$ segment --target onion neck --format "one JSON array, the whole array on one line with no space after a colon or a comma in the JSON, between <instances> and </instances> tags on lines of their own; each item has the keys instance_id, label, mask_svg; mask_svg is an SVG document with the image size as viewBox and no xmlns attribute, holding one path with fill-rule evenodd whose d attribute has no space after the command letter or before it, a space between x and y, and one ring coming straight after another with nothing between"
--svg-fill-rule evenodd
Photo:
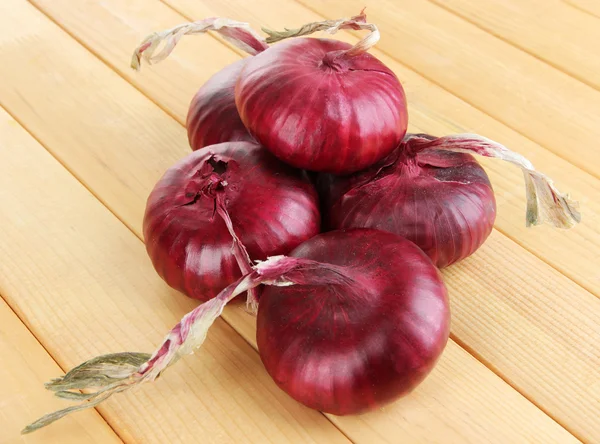
<instances>
[{"instance_id":1,"label":"onion neck","mask_svg":"<svg viewBox=\"0 0 600 444\"><path fill-rule=\"evenodd\" d=\"M570 228L581 221L581 216L578 203L570 198L568 194L561 193L554 185L551 179L536 170L528 159L497 142L476 134L467 133L465 134L456 134L437 138L423 134L415 134L407 135L402 145L406 153L438 151L472 154L499 159L513 164L521 168L524 175L527 201L526 218L526 226L538 225L546 222L557 228Z\"/></svg>"},{"instance_id":2,"label":"onion neck","mask_svg":"<svg viewBox=\"0 0 600 444\"><path fill-rule=\"evenodd\" d=\"M349 65L344 51L332 51L327 53L326 53L321 62L319 67L324 67L332 70L336 72L344 72L349 69Z\"/></svg>"},{"instance_id":3,"label":"onion neck","mask_svg":"<svg viewBox=\"0 0 600 444\"><path fill-rule=\"evenodd\" d=\"M421 168L418 164L416 154L411 152L405 152L403 151L399 157L396 163L395 168L396 172L401 176L411 178L419 176Z\"/></svg>"},{"instance_id":4,"label":"onion neck","mask_svg":"<svg viewBox=\"0 0 600 444\"><path fill-rule=\"evenodd\" d=\"M212 155L201 165L200 169L196 172L195 176L186 187L185 194L186 198L192 199L183 205L192 205L202 198L207 198L212 200L213 204L213 216L218 215L225 224L228 231L232 239L232 253L243 275L245 275L252 271L253 263L245 246L237 235L227 208L226 201L226 188L228 184L225 176L230 166L228 162L223 161ZM258 295L256 289L250 288L247 292L247 309L252 313L256 313L258 306Z\"/></svg>"}]
</instances>

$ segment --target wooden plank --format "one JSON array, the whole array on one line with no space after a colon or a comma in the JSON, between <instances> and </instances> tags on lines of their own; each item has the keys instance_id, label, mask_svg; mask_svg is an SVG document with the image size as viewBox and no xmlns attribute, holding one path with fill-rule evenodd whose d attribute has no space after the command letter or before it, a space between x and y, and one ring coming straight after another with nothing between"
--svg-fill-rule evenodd
<instances>
[{"instance_id":1,"label":"wooden plank","mask_svg":"<svg viewBox=\"0 0 600 444\"><path fill-rule=\"evenodd\" d=\"M600 248L600 201L591 197L600 194L600 181L474 108L386 56L376 51L377 55L396 72L403 81L408 93L412 125L434 134L446 134L463 131L477 131L525 154L543 171L553 177L562 188L569 191L581 201L584 215L584 223L572 231L553 230L545 227L527 229L524 223L525 196L522 175L518 169L497 161L484 161L496 190L498 205L497 228L589 290L600 296L600 279L598 273L596 249ZM101 3L90 0L73 5L69 0L33 0L34 3L136 86L181 122L185 121L189 99L201 82L194 80L206 70L212 73L221 67L224 56L213 56L212 38L198 36L186 39L178 46L168 61L143 69L139 74L129 68L127 48L134 48L144 36L152 30L163 29L186 19L156 1L105 1ZM227 15L250 21L257 27L262 23L272 26L282 26L286 19L293 23L322 19L293 1L272 9L259 4L256 8L244 1L231 1L210 6L198 1L178 0L174 5L191 17L205 17L215 15ZM89 27L84 24L102 18L102 28ZM169 79L161 84L162 72L168 72ZM356 39L351 34L339 34L352 41ZM155 79L154 69L159 69L160 80ZM186 98L180 97L186 91Z\"/></svg>"},{"instance_id":2,"label":"wooden plank","mask_svg":"<svg viewBox=\"0 0 600 444\"><path fill-rule=\"evenodd\" d=\"M161 339L166 329L194 303L168 289L153 272L139 240L36 143L20 129L1 145L11 147L0 166L0 189L7 189L0 203L6 211L0 214L4 235L0 240L0 253L7 259L0 264L1 290L27 323L44 341L45 345L66 367L97 354L116 350L148 350ZM201 351L181 361L157 383L111 401L99 409L125 440L135 442L269 442L344 442L345 438L317 412L301 407L277 388L259 363L259 356L221 320L214 325ZM563 443L579 441L455 343L451 341L440 364L424 384L403 401L377 412L357 418L332 418L357 442L395 442L398 436L409 436L411 442L516 442L520 440ZM7 124L0 120L0 134L5 137Z\"/></svg>"},{"instance_id":3,"label":"wooden plank","mask_svg":"<svg viewBox=\"0 0 600 444\"><path fill-rule=\"evenodd\" d=\"M0 292L23 321L63 368L70 368L96 355L119 351L152 351L168 331L196 303L167 287L153 270L142 243L42 147L1 110L0 113L0 146L3 152L0 167L0 225L3 231L0 237ZM224 321L218 319L201 351L183 360L159 381L126 395L120 395L99 408L104 417L126 442L185 442L234 443L244 442L269 443L325 442L348 443L348 439L320 413L301 406L280 390L266 373L257 352ZM37 418L33 416L56 406L39 379L61 375L57 368L45 368L31 377L27 393L37 393L29 402L44 400L40 405L20 407L18 396L8 400L7 409L30 408L29 422ZM69 439L69 431L60 426L46 436ZM68 37L59 42L61 50L68 48ZM82 427L87 416L73 416ZM28 368L11 367L27 376ZM75 117L65 115L65 124Z\"/></svg>"},{"instance_id":4,"label":"wooden plank","mask_svg":"<svg viewBox=\"0 0 600 444\"><path fill-rule=\"evenodd\" d=\"M88 62L85 55L79 53L75 54L73 49L65 42L61 46L61 53L67 53L78 60L78 65L69 65L68 61L70 57L62 61L68 68L61 68L61 65L50 64L46 66L45 70L55 69L72 79L72 84L77 84L80 75L84 75L87 71L81 74L82 69L81 65L85 66ZM123 141L117 146L122 147L124 146L131 150L140 149L136 140L131 141L129 135L132 134L144 134L144 129L137 124L139 118L132 119L128 120L128 131L121 134ZM60 92L69 96L70 109L66 108L62 110L62 115L73 115L79 112L87 106L86 102L79 99L77 94L71 94L67 88ZM244 333L245 337L250 340L254 333L251 326L246 330L246 327L253 324L247 320L239 322L233 318L234 309L226 313L227 318L235 328ZM39 125L35 129L36 134L43 140L46 130L43 126ZM94 113L106 112L106 108L103 108L100 102L94 103ZM115 149L110 146L105 145L103 141L97 141L97 149L101 151L108 149ZM28 116L28 111L17 105L15 108L22 116ZM103 78L102 81L104 88L112 88L111 83L108 78ZM129 97L133 95L133 91L129 94L122 97L121 100L131 101L135 102L135 97ZM440 406L439 412L442 417L447 418L448 412L443 411L447 406ZM58 127L64 127L65 123L58 119L53 123ZM49 146L52 150L60 149L61 145L54 144ZM22 83L19 93L25 93L27 90ZM140 218L143 210L143 202L140 202L139 210ZM119 171L119 164L115 164L111 166L115 171ZM53 59L61 56L58 54L53 54ZM152 183L147 183L147 191L152 185ZM147 173L142 173L137 176L143 177ZM130 192L124 188L123 193ZM165 160L165 169L168 164ZM51 51L50 47L44 49ZM436 416L433 412L429 414ZM11 87L15 87L14 83ZM87 97L87 94L82 95Z\"/></svg>"},{"instance_id":5,"label":"wooden plank","mask_svg":"<svg viewBox=\"0 0 600 444\"><path fill-rule=\"evenodd\" d=\"M426 0L297 0L329 18L345 17L356 13L366 6L370 20L378 25L383 36L377 47L464 100L595 176L600 178L600 150L594 149L600 136L600 128L597 124L597 117L600 113L600 92L495 37L436 5Z\"/></svg>"},{"instance_id":6,"label":"wooden plank","mask_svg":"<svg viewBox=\"0 0 600 444\"><path fill-rule=\"evenodd\" d=\"M600 89L600 27L599 19L561 0L490 0L483 2L476 0L431 0L492 34L501 38L543 60L560 70L595 88Z\"/></svg>"},{"instance_id":7,"label":"wooden plank","mask_svg":"<svg viewBox=\"0 0 600 444\"><path fill-rule=\"evenodd\" d=\"M6 303L0 297L0 355L2 359L0 370L0 444L7 444L19 442L28 443L58 444L77 443L123 443L99 414L93 410L66 419L55 427L45 429L33 435L21 436L20 431L27 424L48 411L62 408L63 402L40 389L46 381L61 373L60 368ZM0 120L5 120L4 115L0 114Z\"/></svg>"}]
</instances>

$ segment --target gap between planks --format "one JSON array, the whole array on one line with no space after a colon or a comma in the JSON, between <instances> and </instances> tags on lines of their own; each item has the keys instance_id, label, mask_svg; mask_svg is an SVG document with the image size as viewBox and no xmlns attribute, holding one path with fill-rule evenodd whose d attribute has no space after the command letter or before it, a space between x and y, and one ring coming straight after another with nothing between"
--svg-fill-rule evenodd
<instances>
[{"instance_id":1,"label":"gap between planks","mask_svg":"<svg viewBox=\"0 0 600 444\"><path fill-rule=\"evenodd\" d=\"M563 0L564 3L572 7L577 10L596 18L600 19L600 15L599 15L594 12L589 10L584 7L579 5L571 0Z\"/></svg>"},{"instance_id":2,"label":"gap between planks","mask_svg":"<svg viewBox=\"0 0 600 444\"><path fill-rule=\"evenodd\" d=\"M70 32L34 4L34 6L63 31L85 48L112 70L125 80L132 86L155 104L162 110L172 118L181 124L180 120L178 119L169 112L159 103L146 94L139 88L130 82L117 70L101 56L82 42ZM130 226L113 212L108 205L87 187L83 181L75 173L65 166L63 162L56 158L48 148L28 130L26 125L21 122L19 122L28 132L35 139L72 175L80 182L84 185L87 190L95 197L114 215L139 239L142 240ZM462 343L457 341L455 337L452 338L461 345L460 346L471 354L502 379L511 387L515 388L512 384L508 383L494 368L490 367L489 363L485 362L478 356L471 351L464 347ZM518 390L514 389L519 393L547 414L542 408ZM214 38L222 44L230 49L232 48L220 39L210 34L209 35ZM180 14L182 13L167 4L166 5Z\"/></svg>"},{"instance_id":3,"label":"gap between planks","mask_svg":"<svg viewBox=\"0 0 600 444\"><path fill-rule=\"evenodd\" d=\"M486 359L472 347L468 345L468 344L451 333L450 335L451 339L467 352L473 356L497 376L540 410L566 430L577 439L583 443L586 442L583 436L561 421L547 409L542 406L531 397L521 391L506 377L488 360Z\"/></svg>"}]
</instances>

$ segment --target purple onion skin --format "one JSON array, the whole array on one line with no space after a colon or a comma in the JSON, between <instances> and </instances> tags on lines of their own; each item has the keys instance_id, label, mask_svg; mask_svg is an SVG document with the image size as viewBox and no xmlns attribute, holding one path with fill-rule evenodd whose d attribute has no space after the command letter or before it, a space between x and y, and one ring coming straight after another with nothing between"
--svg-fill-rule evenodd
<instances>
[{"instance_id":1,"label":"purple onion skin","mask_svg":"<svg viewBox=\"0 0 600 444\"><path fill-rule=\"evenodd\" d=\"M198 195L200 189L199 170L214 154L214 160L227 162L226 171L221 175L227 182L224 192L226 206L236 233L246 247L252 260L264 260L269 256L287 253L301 243L319 232L320 216L316 191L303 173L281 162L260 145L248 142L230 142L210 146L190 154L169 169L155 186L148 199L143 225L147 251L157 272L172 287L193 298L207 300L240 277L241 273L232 251L232 238L220 216L215 213L215 199Z\"/></svg>"},{"instance_id":2,"label":"purple onion skin","mask_svg":"<svg viewBox=\"0 0 600 444\"><path fill-rule=\"evenodd\" d=\"M296 167L312 171L346 174L361 170L380 160L394 149L406 133L408 116L404 91L396 75L375 57L366 53L354 57L332 60L339 51L349 49L352 45L331 39L298 38L282 42L249 59L237 82L235 93L237 107L243 122L255 139L282 160Z\"/></svg>"},{"instance_id":3,"label":"purple onion skin","mask_svg":"<svg viewBox=\"0 0 600 444\"><path fill-rule=\"evenodd\" d=\"M472 156L467 154L437 151L432 153L403 156L391 155L397 158L390 163L389 158L367 170L348 177L320 176L318 187L321 193L324 224L327 229L354 228L373 228L386 231L405 237L419 246L440 269L470 256L482 245L491 232L496 217L496 205L493 190L488 177L484 170Z\"/></svg>"},{"instance_id":4,"label":"purple onion skin","mask_svg":"<svg viewBox=\"0 0 600 444\"><path fill-rule=\"evenodd\" d=\"M413 243L398 236L377 230L354 229L323 233L302 244L290 254L294 257L306 258L348 267L348 276L354 284L326 285L303 285L265 288L260 300L257 321L257 340L261 358L267 370L279 387L299 402L311 408L338 415L356 414L379 408L410 392L430 373L446 345L449 335L450 313L446 289L438 271L427 256Z\"/></svg>"},{"instance_id":5,"label":"purple onion skin","mask_svg":"<svg viewBox=\"0 0 600 444\"><path fill-rule=\"evenodd\" d=\"M188 112L186 124L189 142L193 151L214 144L231 141L254 141L243 124L241 120L235 104L234 93L235 84L239 75L247 60L243 59L229 65L212 76L198 91L192 99Z\"/></svg>"}]
</instances>

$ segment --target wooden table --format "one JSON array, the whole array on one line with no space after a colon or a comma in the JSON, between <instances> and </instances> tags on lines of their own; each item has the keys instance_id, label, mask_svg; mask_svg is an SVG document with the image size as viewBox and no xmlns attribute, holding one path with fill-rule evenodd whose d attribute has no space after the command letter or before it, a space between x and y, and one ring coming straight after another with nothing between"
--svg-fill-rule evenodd
<instances>
[{"instance_id":1,"label":"wooden table","mask_svg":"<svg viewBox=\"0 0 600 444\"><path fill-rule=\"evenodd\" d=\"M1 0L0 5L0 417L0 442L79 443L143 442L368 443L538 443L600 442L600 24L600 3L596 0L225 0ZM36 417L66 404L44 391L42 383L94 355L124 350L151 351L168 329L196 303L168 288L154 272L142 245L141 225L146 196L165 169L189 152L184 125L187 106L194 91L211 75L241 55L217 37L195 36L183 41L169 60L136 73L128 67L132 50L147 33L193 19L220 15L274 28L354 15L366 4L369 19L379 25L383 38L372 52L396 72L409 95L411 131L445 134L473 131L494 139L521 153L581 202L584 222L569 232L543 227L525 229L523 179L518 169L500 162L483 161L494 186L498 203L498 221L488 241L474 256L443 271L452 300L452 335L441 361L429 378L411 395L382 410L358 417L334 417L304 408L279 390L264 371L256 350L254 319L237 306L229 307L210 332L204 347L169 371L164 378L133 393L115 397L100 408L76 414L34 434L19 438L19 429ZM337 37L354 43L360 32L341 32Z\"/></svg>"}]
</instances>

